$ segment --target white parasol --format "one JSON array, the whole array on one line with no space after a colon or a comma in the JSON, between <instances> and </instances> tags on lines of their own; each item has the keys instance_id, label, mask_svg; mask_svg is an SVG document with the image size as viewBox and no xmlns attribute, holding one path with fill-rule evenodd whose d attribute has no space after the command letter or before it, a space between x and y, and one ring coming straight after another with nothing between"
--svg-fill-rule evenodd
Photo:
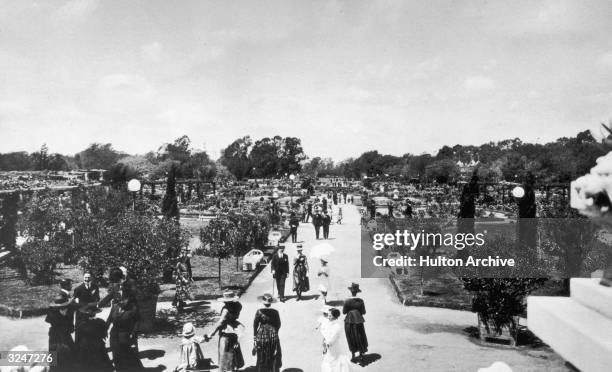
<instances>
[{"instance_id":1,"label":"white parasol","mask_svg":"<svg viewBox=\"0 0 612 372\"><path fill-rule=\"evenodd\" d=\"M310 255L310 256L314 258L325 258L332 254L335 250L335 248L330 244L326 242L315 245L311 250Z\"/></svg>"}]
</instances>

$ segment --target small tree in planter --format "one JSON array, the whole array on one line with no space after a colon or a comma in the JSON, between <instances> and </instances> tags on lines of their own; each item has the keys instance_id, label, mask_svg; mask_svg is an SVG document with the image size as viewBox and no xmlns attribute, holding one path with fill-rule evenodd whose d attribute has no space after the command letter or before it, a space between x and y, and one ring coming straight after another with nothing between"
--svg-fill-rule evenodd
<instances>
[{"instance_id":1,"label":"small tree in planter","mask_svg":"<svg viewBox=\"0 0 612 372\"><path fill-rule=\"evenodd\" d=\"M472 306L472 311L478 314L478 322L481 339L501 337L505 329L509 332L511 345L515 345L518 331L518 317L525 312L525 299L529 293L541 286L547 279L545 274L547 270L543 263L533 261L532 256L517 248L514 240L504 236L499 235L489 240L484 246L470 250L472 257L477 258L494 257L513 258L515 262L515 267L459 267L455 269L457 276L461 277L465 290L472 292L473 297Z\"/></svg>"},{"instance_id":2,"label":"small tree in planter","mask_svg":"<svg viewBox=\"0 0 612 372\"><path fill-rule=\"evenodd\" d=\"M204 250L204 255L218 259L218 273L219 287L221 288L222 284L221 269L221 260L229 258L234 251L232 247L234 242L235 226L231 221L223 218L217 218L210 221L210 223L200 231L200 237Z\"/></svg>"}]
</instances>

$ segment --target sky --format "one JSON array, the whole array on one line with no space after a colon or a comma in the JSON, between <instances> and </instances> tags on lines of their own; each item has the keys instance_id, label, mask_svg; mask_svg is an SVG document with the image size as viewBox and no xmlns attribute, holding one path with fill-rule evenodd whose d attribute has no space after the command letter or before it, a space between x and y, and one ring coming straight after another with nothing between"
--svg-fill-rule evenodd
<instances>
[{"instance_id":1,"label":"sky","mask_svg":"<svg viewBox=\"0 0 612 372\"><path fill-rule=\"evenodd\" d=\"M195 148L207 150L213 157L235 139L249 134L254 139L275 135L300 137L306 154L341 160L371 150L392 154L434 152L444 145L467 145L518 137L525 141L543 143L590 128L598 135L600 123L612 120L612 2L607 0L575 1L559 0L439 1L349 0L345 1L289 0L268 1L66 0L0 0L0 152L37 150L45 142L51 152L74 154L94 142L111 142L116 149L130 153L145 153L185 134L190 137Z\"/></svg>"}]
</instances>

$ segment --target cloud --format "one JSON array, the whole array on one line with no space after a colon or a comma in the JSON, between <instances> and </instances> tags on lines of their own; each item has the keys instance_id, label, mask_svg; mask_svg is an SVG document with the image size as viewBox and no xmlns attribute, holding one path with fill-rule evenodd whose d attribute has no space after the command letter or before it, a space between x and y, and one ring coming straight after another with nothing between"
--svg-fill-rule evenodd
<instances>
[{"instance_id":1,"label":"cloud","mask_svg":"<svg viewBox=\"0 0 612 372\"><path fill-rule=\"evenodd\" d=\"M598 62L601 66L609 68L612 68L612 51L610 51L608 52L603 54L598 58Z\"/></svg>"},{"instance_id":2,"label":"cloud","mask_svg":"<svg viewBox=\"0 0 612 372\"><path fill-rule=\"evenodd\" d=\"M411 78L418 80L428 79L431 78L431 75L441 70L442 65L442 61L440 57L437 57L425 60L415 65L413 69L414 71Z\"/></svg>"},{"instance_id":3,"label":"cloud","mask_svg":"<svg viewBox=\"0 0 612 372\"><path fill-rule=\"evenodd\" d=\"M141 46L141 55L144 60L151 62L157 63L161 61L162 53L162 46L159 42L155 41Z\"/></svg>"},{"instance_id":4,"label":"cloud","mask_svg":"<svg viewBox=\"0 0 612 372\"><path fill-rule=\"evenodd\" d=\"M465 91L469 94L477 94L486 92L491 90L495 87L495 83L493 79L485 76L472 76L465 79L464 84Z\"/></svg>"},{"instance_id":5,"label":"cloud","mask_svg":"<svg viewBox=\"0 0 612 372\"><path fill-rule=\"evenodd\" d=\"M95 12L99 5L99 0L69 0L56 10L54 16L57 21L76 21L78 22L86 20L89 16Z\"/></svg>"}]
</instances>

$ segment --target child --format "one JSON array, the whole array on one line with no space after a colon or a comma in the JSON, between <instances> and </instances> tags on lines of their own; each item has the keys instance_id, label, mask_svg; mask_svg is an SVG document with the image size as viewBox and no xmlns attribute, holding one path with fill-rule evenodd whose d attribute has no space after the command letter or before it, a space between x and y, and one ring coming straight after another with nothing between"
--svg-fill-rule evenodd
<instances>
[{"instance_id":1,"label":"child","mask_svg":"<svg viewBox=\"0 0 612 372\"><path fill-rule=\"evenodd\" d=\"M339 207L338 214L337 224L342 224L343 215L342 208L343 207Z\"/></svg>"},{"instance_id":2,"label":"child","mask_svg":"<svg viewBox=\"0 0 612 372\"><path fill-rule=\"evenodd\" d=\"M182 337L180 349L179 365L173 370L176 372L182 372L195 369L204 369L209 368L208 362L204 357L203 353L199 344L203 342L207 342L211 339L206 335L202 336L195 336L195 329L192 323L188 321L183 327Z\"/></svg>"},{"instance_id":3,"label":"child","mask_svg":"<svg viewBox=\"0 0 612 372\"><path fill-rule=\"evenodd\" d=\"M314 330L320 330L321 333L324 334L327 332L327 327L329 327L330 320L329 319L329 313L332 308L333 307L325 305L321 310L322 314L321 316L317 318L317 325ZM325 354L327 350L323 339L322 343L323 347L323 354Z\"/></svg>"}]
</instances>

